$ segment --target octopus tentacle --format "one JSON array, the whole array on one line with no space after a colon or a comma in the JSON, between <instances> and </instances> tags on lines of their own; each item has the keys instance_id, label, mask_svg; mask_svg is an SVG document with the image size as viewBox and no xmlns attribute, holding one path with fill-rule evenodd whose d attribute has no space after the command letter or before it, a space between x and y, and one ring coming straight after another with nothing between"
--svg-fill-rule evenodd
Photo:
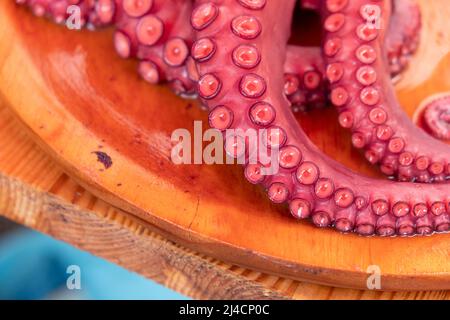
<instances>
[{"instance_id":1,"label":"octopus tentacle","mask_svg":"<svg viewBox=\"0 0 450 320\"><path fill-rule=\"evenodd\" d=\"M286 93L292 104L293 111L307 110L312 107L322 107L328 103L328 87L326 81L324 62L319 59L322 59L320 49L312 47L305 48L298 46L289 46L288 49L286 65ZM421 18L420 9L415 0L392 0L392 16L388 25L388 30L384 47L387 54L389 69L393 82L397 81L401 72L407 67L412 54L417 50L420 36L421 22ZM304 0L300 2L302 8L320 11L323 0ZM312 88L304 83L305 79L309 77L312 83ZM320 58L315 56L315 54L320 55Z\"/></svg>"},{"instance_id":2,"label":"octopus tentacle","mask_svg":"<svg viewBox=\"0 0 450 320\"><path fill-rule=\"evenodd\" d=\"M419 40L421 25L421 16L420 9L415 0L388 0L392 7L391 18L388 27L385 46L389 64L390 73L394 77L400 73L407 65L411 55L416 51ZM325 0L301 0L300 3L303 8L321 12L322 4Z\"/></svg>"},{"instance_id":3,"label":"octopus tentacle","mask_svg":"<svg viewBox=\"0 0 450 320\"><path fill-rule=\"evenodd\" d=\"M383 47L383 33L367 22L367 15L379 12L386 14L385 9L380 6L381 1L326 0L324 7L324 27L325 31L324 54L331 91L330 96L331 101L338 109L341 126L352 130L352 142L355 147L364 149L367 160L374 164L380 164L381 170L387 175L397 177L400 181L441 182L450 177L449 165L450 153L449 146L431 137L414 125L400 107L396 99L394 89L386 70ZM331 51L326 48L338 45L338 49Z\"/></svg>"},{"instance_id":4,"label":"octopus tentacle","mask_svg":"<svg viewBox=\"0 0 450 320\"><path fill-rule=\"evenodd\" d=\"M300 128L289 108L289 103L283 94L284 82L282 69L284 61L289 24L286 17L290 16L295 1L278 2L261 0L221 1L198 0L197 6L214 7L219 13L209 25L195 33L197 39L209 39L217 44L216 52L206 61L196 61L200 76L198 88L201 97L210 110L210 124L219 130L224 130L226 151L235 156L243 154L242 148L246 140L228 142L226 129L239 129L243 132L265 129L264 147L274 150L280 148L279 156L280 170L272 175L263 175L265 166L260 163L251 163L246 152L245 176L252 183L264 185L271 200L276 203L289 203L290 211L295 218L309 218L319 227L333 226L344 233L354 231L363 235L379 234L385 236L398 235L428 234L434 231L447 231L450 227L449 205L450 197L448 186L441 184L415 184L376 180L358 175L330 159L314 146ZM244 68L233 59L233 50L241 46L252 46L259 56L259 63L250 69ZM233 27L235 19L259 22L246 30L247 34L251 31L252 38L245 37Z\"/></svg>"},{"instance_id":5,"label":"octopus tentacle","mask_svg":"<svg viewBox=\"0 0 450 320\"><path fill-rule=\"evenodd\" d=\"M447 94L441 94L431 97L425 101L424 101L423 105L419 107L419 110L422 110L423 118L426 128L433 136L439 139L443 140L450 141L450 94L446 93Z\"/></svg>"}]
</instances>

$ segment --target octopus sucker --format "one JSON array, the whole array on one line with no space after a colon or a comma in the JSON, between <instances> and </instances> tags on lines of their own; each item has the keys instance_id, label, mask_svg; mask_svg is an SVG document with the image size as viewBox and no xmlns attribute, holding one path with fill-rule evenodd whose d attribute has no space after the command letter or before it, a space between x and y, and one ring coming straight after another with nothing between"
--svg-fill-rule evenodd
<instances>
[{"instance_id":1,"label":"octopus sucker","mask_svg":"<svg viewBox=\"0 0 450 320\"><path fill-rule=\"evenodd\" d=\"M421 113L427 132L428 131L435 137L442 140L446 141L450 141L450 93L443 93L432 96L426 99L418 108Z\"/></svg>"},{"instance_id":2,"label":"octopus sucker","mask_svg":"<svg viewBox=\"0 0 450 320\"><path fill-rule=\"evenodd\" d=\"M223 132L225 152L243 165L243 175L250 183L263 186L273 204L284 204L295 219L307 219L320 228L332 227L343 233L355 232L360 235L398 236L426 235L450 230L450 190L445 181L450 174L448 159L448 146L421 132L403 114L394 94L391 76L396 75L405 67L409 56L417 47L420 13L411 0L398 5L396 1L307 0L300 3L303 7L319 11L323 20L324 41L322 47L310 48L289 44L293 13L298 3L294 0L277 1L269 0L173 0L104 0L100 1L66 0L17 0L22 4L27 4L37 16L49 15L61 24L67 17L62 10L73 3L80 6L84 24L99 27L111 25L115 28L114 47L122 58L135 58L139 60L138 73L152 85L166 80L176 93L188 96L197 95L208 111L209 126ZM400 181L373 179L355 173L324 154L311 142L294 117L292 105L325 105L330 100L339 111L338 123L352 131L352 144L363 150L368 161L379 165L384 174L397 177ZM260 142L252 149L246 136L229 134L230 130L262 133ZM377 11L382 14L382 22L389 26L387 34L367 23ZM449 122L440 105L429 107L427 118ZM263 153L276 157L278 168L273 172L262 158ZM405 12L415 12L411 24L406 23Z\"/></svg>"},{"instance_id":3,"label":"octopus sucker","mask_svg":"<svg viewBox=\"0 0 450 320\"><path fill-rule=\"evenodd\" d=\"M353 145L357 148L363 149L366 158L370 163L380 165L381 171L389 176L393 176L401 181L442 182L448 179L450 172L435 172L432 167L448 167L450 156L450 146L430 136L414 125L403 111L396 98L392 83L388 75L384 47L385 34L382 27L378 28L372 25L370 14L379 13L381 22L386 24L389 17L389 2L375 1L343 1L347 4L338 11L329 12L326 4L335 1L329 0L324 5L323 12L325 43L339 38L342 43L342 51L332 56L324 55L327 69L333 68L333 72L327 74L330 84L330 99L342 115L344 111L347 117L354 116L344 125L351 130L353 135ZM327 29L327 23L329 19L339 20L335 29ZM340 73L336 70L346 70Z\"/></svg>"}]
</instances>

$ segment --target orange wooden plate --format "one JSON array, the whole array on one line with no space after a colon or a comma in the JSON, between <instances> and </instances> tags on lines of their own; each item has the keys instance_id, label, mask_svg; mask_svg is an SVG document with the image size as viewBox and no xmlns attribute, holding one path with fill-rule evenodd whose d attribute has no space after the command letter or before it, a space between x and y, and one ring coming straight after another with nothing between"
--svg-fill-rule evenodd
<instances>
[{"instance_id":1,"label":"orange wooden plate","mask_svg":"<svg viewBox=\"0 0 450 320\"><path fill-rule=\"evenodd\" d=\"M286 207L271 204L262 190L245 182L240 166L218 165L175 165L170 161L171 133L178 128L193 130L193 120L207 121L206 114L197 108L197 102L184 100L175 96L165 86L151 86L140 80L136 72L136 61L123 61L114 54L110 30L73 32L33 16L27 11L14 5L13 1L0 1L0 94L29 130L40 145L65 167L67 171L86 187L100 197L148 222L170 239L201 252L237 264L286 277L345 287L366 288L367 268L375 264L381 270L383 290L415 290L450 289L450 234L408 238L365 238L350 234L344 235L330 229L317 229L307 222L298 222L288 216ZM411 116L420 101L431 94L450 90L450 34L447 21L449 10L445 0L440 0L423 6L425 25L421 48L410 69L398 87L399 97ZM380 176L375 169L367 165L359 153L351 148L349 134L337 126L335 112L332 108L298 117L302 126L314 142L328 154L357 171L374 176ZM112 164L108 169L98 158L96 152L102 152L110 157Z\"/></svg>"}]
</instances>

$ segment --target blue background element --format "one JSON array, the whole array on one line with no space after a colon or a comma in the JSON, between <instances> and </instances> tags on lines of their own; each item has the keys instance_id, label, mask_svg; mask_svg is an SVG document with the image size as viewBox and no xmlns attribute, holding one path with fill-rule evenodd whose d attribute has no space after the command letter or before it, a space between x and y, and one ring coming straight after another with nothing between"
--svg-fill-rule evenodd
<instances>
[{"instance_id":1,"label":"blue background element","mask_svg":"<svg viewBox=\"0 0 450 320\"><path fill-rule=\"evenodd\" d=\"M77 249L67 244L31 230L19 229L20 230L11 232L0 238L0 299L159 299L185 299L187 298L141 276L109 262ZM76 265L80 267L81 273L81 290L69 290L66 285L67 279L72 275L67 273L67 268L71 265Z\"/></svg>"}]
</instances>

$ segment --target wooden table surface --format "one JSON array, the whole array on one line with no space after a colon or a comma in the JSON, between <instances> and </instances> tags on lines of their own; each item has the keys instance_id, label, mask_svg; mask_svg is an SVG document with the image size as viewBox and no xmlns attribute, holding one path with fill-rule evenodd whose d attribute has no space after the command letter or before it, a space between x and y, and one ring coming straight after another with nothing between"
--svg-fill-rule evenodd
<instances>
[{"instance_id":1,"label":"wooden table surface","mask_svg":"<svg viewBox=\"0 0 450 320\"><path fill-rule=\"evenodd\" d=\"M0 214L8 219L37 230L118 264L190 297L202 299L282 299L286 298L301 299L450 299L450 291L386 292L354 290L330 287L286 279L246 269L219 261L184 248L162 237L153 226L95 197L67 175L62 169L31 140L20 123L4 105L0 102Z\"/></svg>"}]
</instances>

